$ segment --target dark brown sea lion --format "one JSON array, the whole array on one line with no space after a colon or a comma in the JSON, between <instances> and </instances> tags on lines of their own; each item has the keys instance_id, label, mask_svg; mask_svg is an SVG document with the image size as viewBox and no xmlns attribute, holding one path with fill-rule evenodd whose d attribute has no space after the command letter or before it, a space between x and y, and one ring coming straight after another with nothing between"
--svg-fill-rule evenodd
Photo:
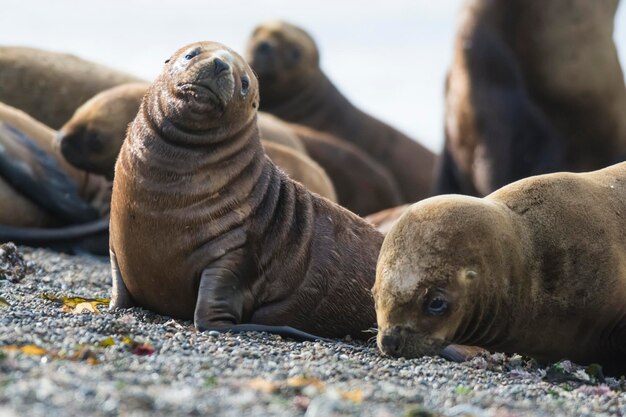
<instances>
[{"instance_id":1,"label":"dark brown sea lion","mask_svg":"<svg viewBox=\"0 0 626 417\"><path fill-rule=\"evenodd\" d=\"M116 165L111 212L111 247L114 282L112 308L139 305L174 317L193 319L197 329L226 328L242 323L265 325L288 325L319 336L368 338L364 332L376 322L369 289L374 280L375 262L383 237L368 224L347 210L313 194L281 172L264 154L256 125L256 117L259 100L257 80L249 66L232 50L218 43L202 42L186 46L174 54L146 95L136 118L130 126Z\"/></svg>"},{"instance_id":2,"label":"dark brown sea lion","mask_svg":"<svg viewBox=\"0 0 626 417\"><path fill-rule=\"evenodd\" d=\"M60 128L80 105L101 91L119 84L140 81L135 77L82 59L72 55L25 47L4 46L0 48L0 101L24 111L36 119L55 129Z\"/></svg>"},{"instance_id":3,"label":"dark brown sea lion","mask_svg":"<svg viewBox=\"0 0 626 417\"><path fill-rule=\"evenodd\" d=\"M560 0L550 2L509 0L500 1L468 0L465 4L455 44L454 59L447 81L446 92L445 145L436 189L437 193L461 193L483 196L510 182L533 175L563 170L584 171L602 168L626 157L626 88L612 37L614 16L618 0L595 2Z\"/></svg>"},{"instance_id":4,"label":"dark brown sea lion","mask_svg":"<svg viewBox=\"0 0 626 417\"><path fill-rule=\"evenodd\" d=\"M261 109L276 115L286 121L306 125L318 130L328 132L344 140L352 142L364 150L390 172L398 183L404 202L414 202L431 195L433 183L435 156L431 151L384 123L360 111L343 96L321 70L319 63L319 53L314 41L304 30L284 22L270 22L259 26L254 30L247 48L248 61L259 77L262 98Z\"/></svg>"},{"instance_id":5,"label":"dark brown sea lion","mask_svg":"<svg viewBox=\"0 0 626 417\"><path fill-rule=\"evenodd\" d=\"M291 129L301 140L311 158L321 165L333 182L336 191L339 204L362 216L402 204L402 197L395 181L388 171L361 149L330 134L318 131L301 125L291 124Z\"/></svg>"},{"instance_id":6,"label":"dark brown sea lion","mask_svg":"<svg viewBox=\"0 0 626 417\"><path fill-rule=\"evenodd\" d=\"M561 173L533 177L510 184L482 199L466 196L446 196L434 197L412 205L386 237L379 257L374 295L379 329L378 344L383 352L396 356L414 357L436 353L449 342L476 345L492 350L525 354L543 361L555 361L566 358L583 364L600 363L609 374L626 374L626 207L626 162L601 170L583 174Z\"/></svg>"}]
</instances>

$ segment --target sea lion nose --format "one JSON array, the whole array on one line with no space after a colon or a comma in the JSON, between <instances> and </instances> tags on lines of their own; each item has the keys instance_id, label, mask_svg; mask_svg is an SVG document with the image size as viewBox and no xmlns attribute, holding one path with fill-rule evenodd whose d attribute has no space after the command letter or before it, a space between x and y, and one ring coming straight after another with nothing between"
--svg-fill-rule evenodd
<instances>
[{"instance_id":1,"label":"sea lion nose","mask_svg":"<svg viewBox=\"0 0 626 417\"><path fill-rule=\"evenodd\" d=\"M220 59L216 57L213 61L214 69L214 73L216 76L229 69L229 65Z\"/></svg>"},{"instance_id":2,"label":"sea lion nose","mask_svg":"<svg viewBox=\"0 0 626 417\"><path fill-rule=\"evenodd\" d=\"M403 346L403 342L404 338L399 328L395 328L390 331L384 334L383 335L381 341L381 347L384 353L395 356L399 355Z\"/></svg>"},{"instance_id":3,"label":"sea lion nose","mask_svg":"<svg viewBox=\"0 0 626 417\"><path fill-rule=\"evenodd\" d=\"M264 55L268 54L272 51L272 47L269 42L265 41L263 41L259 43L256 48L256 52L260 54L264 54Z\"/></svg>"}]
</instances>

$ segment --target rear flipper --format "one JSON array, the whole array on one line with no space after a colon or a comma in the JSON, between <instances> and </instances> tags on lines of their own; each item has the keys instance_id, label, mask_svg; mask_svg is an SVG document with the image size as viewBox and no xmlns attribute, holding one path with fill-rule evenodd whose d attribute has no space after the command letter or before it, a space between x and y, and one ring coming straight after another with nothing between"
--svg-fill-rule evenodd
<instances>
[{"instance_id":1,"label":"rear flipper","mask_svg":"<svg viewBox=\"0 0 626 417\"><path fill-rule=\"evenodd\" d=\"M291 338L298 341L305 341L328 340L287 326L274 326L254 324L241 324L245 316L250 312L253 301L242 280L228 268L220 266L204 269L201 276L196 307L194 317L194 324L198 331L212 330L225 333L230 332L236 333L247 332L265 332ZM222 264L229 261L225 260Z\"/></svg>"},{"instance_id":2,"label":"rear flipper","mask_svg":"<svg viewBox=\"0 0 626 417\"><path fill-rule=\"evenodd\" d=\"M68 224L82 223L95 220L99 217L98 211L81 198L78 185L59 165L56 160L37 145L35 141L13 126L4 122L0 122L0 175L13 187L36 204L57 218Z\"/></svg>"},{"instance_id":3,"label":"rear flipper","mask_svg":"<svg viewBox=\"0 0 626 417\"><path fill-rule=\"evenodd\" d=\"M86 251L100 255L106 254L103 247L107 245L108 239L109 218L103 218L98 220L76 225L54 228L31 228L0 225L0 242L6 242L10 241L19 245L23 245L35 247L48 247L60 250L71 251L77 248L81 248Z\"/></svg>"}]
</instances>

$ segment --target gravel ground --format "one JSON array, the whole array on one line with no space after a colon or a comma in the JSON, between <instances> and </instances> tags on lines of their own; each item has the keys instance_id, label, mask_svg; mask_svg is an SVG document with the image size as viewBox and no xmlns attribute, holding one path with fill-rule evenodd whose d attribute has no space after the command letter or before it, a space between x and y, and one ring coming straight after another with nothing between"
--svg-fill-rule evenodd
<instances>
[{"instance_id":1,"label":"gravel ground","mask_svg":"<svg viewBox=\"0 0 626 417\"><path fill-rule=\"evenodd\" d=\"M0 247L0 416L130 415L135 416L207 415L226 416L414 416L626 416L626 381L603 377L567 362L545 369L522 357L497 354L480 356L464 364L451 363L439 358L391 359L380 356L374 346L340 341L333 343L296 343L273 335L196 333L190 322L172 319L139 309L110 313L107 306L97 302L74 305L84 300L67 300L67 306L51 298L67 296L108 297L110 285L109 264L92 258L67 256L48 251L22 248L16 254L8 244Z\"/></svg>"}]
</instances>

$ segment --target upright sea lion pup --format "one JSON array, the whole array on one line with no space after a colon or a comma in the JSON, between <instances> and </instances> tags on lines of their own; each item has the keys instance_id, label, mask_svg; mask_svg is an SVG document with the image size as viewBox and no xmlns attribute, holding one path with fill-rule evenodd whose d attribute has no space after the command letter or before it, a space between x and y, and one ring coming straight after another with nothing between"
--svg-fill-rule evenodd
<instances>
[{"instance_id":1,"label":"upright sea lion pup","mask_svg":"<svg viewBox=\"0 0 626 417\"><path fill-rule=\"evenodd\" d=\"M321 70L319 63L319 54L313 39L302 29L284 22L271 22L258 26L254 31L247 47L248 61L259 77L262 98L261 109L274 114L284 120L309 126L319 130L331 133L362 148L392 173L400 188L405 202L414 202L431 195L435 158L434 154L416 142L384 123L362 112L349 102L337 89Z\"/></svg>"},{"instance_id":2,"label":"upright sea lion pup","mask_svg":"<svg viewBox=\"0 0 626 417\"><path fill-rule=\"evenodd\" d=\"M492 350L525 354L543 361L555 361L566 358L583 364L600 363L609 374L626 374L626 194L626 162L601 170L583 174L561 173L533 177L515 182L482 199L465 196L443 196L431 198L413 205L386 236L378 261L376 282L373 290L379 329L378 345L383 352L395 356L413 357L434 354L449 343L476 345Z\"/></svg>"},{"instance_id":3,"label":"upright sea lion pup","mask_svg":"<svg viewBox=\"0 0 626 417\"><path fill-rule=\"evenodd\" d=\"M383 237L356 215L308 191L281 172L264 154L255 122L259 100L257 79L245 61L229 48L217 43L201 42L184 47L174 54L146 95L136 118L130 126L116 165L112 202L111 233L111 253L113 277L112 308L140 306L175 317L193 319L197 329L228 328L243 323L266 325L288 325L320 336L341 337L347 334L360 338L368 338L363 332L376 322L370 290L374 280L376 259Z\"/></svg>"},{"instance_id":4,"label":"upright sea lion pup","mask_svg":"<svg viewBox=\"0 0 626 417\"><path fill-rule=\"evenodd\" d=\"M140 81L137 77L94 63L82 59L72 55L25 47L3 46L0 50L0 101L24 111L41 122L55 129L60 128L80 105L99 92L119 84Z\"/></svg>"}]
</instances>

